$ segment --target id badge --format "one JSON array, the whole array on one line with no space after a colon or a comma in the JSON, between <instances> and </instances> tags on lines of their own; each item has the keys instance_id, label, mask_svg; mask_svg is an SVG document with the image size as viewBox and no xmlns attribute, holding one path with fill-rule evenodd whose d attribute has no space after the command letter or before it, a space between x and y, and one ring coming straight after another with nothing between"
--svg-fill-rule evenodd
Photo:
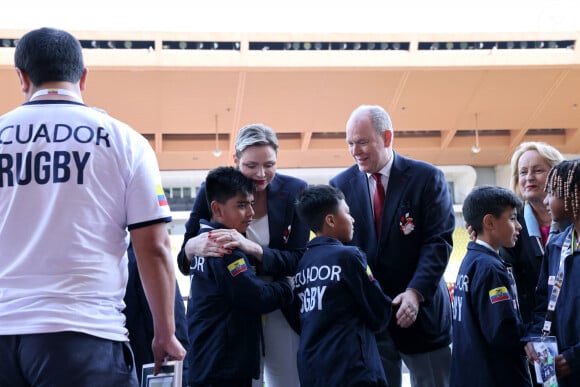
<instances>
[{"instance_id":1,"label":"id badge","mask_svg":"<svg viewBox=\"0 0 580 387\"><path fill-rule=\"evenodd\" d=\"M539 358L540 362L534 362L537 383L539 383L544 387L558 387L558 383L556 377L555 360L558 353L558 348L555 336L538 336L530 339Z\"/></svg>"}]
</instances>

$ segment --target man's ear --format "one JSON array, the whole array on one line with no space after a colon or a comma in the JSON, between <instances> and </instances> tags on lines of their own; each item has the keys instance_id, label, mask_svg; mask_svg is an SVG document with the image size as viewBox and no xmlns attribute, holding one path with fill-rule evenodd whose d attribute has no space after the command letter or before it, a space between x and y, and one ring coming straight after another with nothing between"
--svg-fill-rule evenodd
<instances>
[{"instance_id":1,"label":"man's ear","mask_svg":"<svg viewBox=\"0 0 580 387\"><path fill-rule=\"evenodd\" d=\"M382 133L382 137L385 145L384 145L386 149L392 145L393 132L390 130L386 130Z\"/></svg>"},{"instance_id":2,"label":"man's ear","mask_svg":"<svg viewBox=\"0 0 580 387\"><path fill-rule=\"evenodd\" d=\"M80 79L79 84L80 91L84 91L86 87L86 82L88 71L88 70L86 67L83 71L83 72Z\"/></svg>"},{"instance_id":3,"label":"man's ear","mask_svg":"<svg viewBox=\"0 0 580 387\"><path fill-rule=\"evenodd\" d=\"M16 72L18 76L20 83L21 87L21 91L25 94L30 90L32 84L31 83L30 79L26 73L17 68L16 67Z\"/></svg>"}]
</instances>

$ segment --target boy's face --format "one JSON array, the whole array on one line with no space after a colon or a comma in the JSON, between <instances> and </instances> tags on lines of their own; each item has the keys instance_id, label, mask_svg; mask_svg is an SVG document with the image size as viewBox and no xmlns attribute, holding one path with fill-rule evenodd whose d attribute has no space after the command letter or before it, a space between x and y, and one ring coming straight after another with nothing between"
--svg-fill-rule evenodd
<instances>
[{"instance_id":1,"label":"boy's face","mask_svg":"<svg viewBox=\"0 0 580 387\"><path fill-rule=\"evenodd\" d=\"M557 197L549 192L544 201L547 207L551 217L553 221L558 222L565 220L573 219L572 217L572 213L570 210L566 211L565 208L565 202L563 198Z\"/></svg>"},{"instance_id":2,"label":"boy's face","mask_svg":"<svg viewBox=\"0 0 580 387\"><path fill-rule=\"evenodd\" d=\"M506 208L498 218L493 217L494 226L491 232L491 243L494 248L505 247L514 247L520 231L522 227L517 218L517 211L513 208Z\"/></svg>"},{"instance_id":3,"label":"boy's face","mask_svg":"<svg viewBox=\"0 0 580 387\"><path fill-rule=\"evenodd\" d=\"M350 210L344 199L339 202L338 210L334 217L334 225L335 223L334 232L334 237L342 242L348 242L352 240L354 229L353 227L354 221L353 217L350 214Z\"/></svg>"},{"instance_id":4,"label":"boy's face","mask_svg":"<svg viewBox=\"0 0 580 387\"><path fill-rule=\"evenodd\" d=\"M252 220L254 214L253 205L253 195L251 194L238 193L224 203L213 202L217 204L214 211L214 219L229 228L235 229L241 233L245 233Z\"/></svg>"}]
</instances>

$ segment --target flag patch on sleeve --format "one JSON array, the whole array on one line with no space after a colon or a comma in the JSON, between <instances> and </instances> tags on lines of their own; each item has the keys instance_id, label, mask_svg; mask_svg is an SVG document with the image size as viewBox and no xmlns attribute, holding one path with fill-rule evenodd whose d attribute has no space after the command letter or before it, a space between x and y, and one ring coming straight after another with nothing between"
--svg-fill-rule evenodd
<instances>
[{"instance_id":1,"label":"flag patch on sleeve","mask_svg":"<svg viewBox=\"0 0 580 387\"><path fill-rule=\"evenodd\" d=\"M371 282L375 279L372 272L370 268L371 267L367 265L366 272L366 273L368 277Z\"/></svg>"},{"instance_id":2,"label":"flag patch on sleeve","mask_svg":"<svg viewBox=\"0 0 580 387\"><path fill-rule=\"evenodd\" d=\"M508 291L507 288L502 286L503 287L498 287L493 289L489 291L489 297L492 304L503 301L510 300L510 296Z\"/></svg>"},{"instance_id":3,"label":"flag patch on sleeve","mask_svg":"<svg viewBox=\"0 0 580 387\"><path fill-rule=\"evenodd\" d=\"M156 185L156 192L159 206L168 206L168 202L164 193L163 187L160 185Z\"/></svg>"},{"instance_id":4,"label":"flag patch on sleeve","mask_svg":"<svg viewBox=\"0 0 580 387\"><path fill-rule=\"evenodd\" d=\"M234 262L228 265L227 267L231 275L234 277L243 272L247 271L247 266L245 261L242 257Z\"/></svg>"}]
</instances>

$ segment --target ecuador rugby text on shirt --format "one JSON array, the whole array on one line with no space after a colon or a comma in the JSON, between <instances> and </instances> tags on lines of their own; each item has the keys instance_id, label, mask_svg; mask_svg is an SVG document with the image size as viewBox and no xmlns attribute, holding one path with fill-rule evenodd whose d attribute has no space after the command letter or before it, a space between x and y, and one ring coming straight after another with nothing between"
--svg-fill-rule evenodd
<instances>
[{"instance_id":1,"label":"ecuador rugby text on shirt","mask_svg":"<svg viewBox=\"0 0 580 387\"><path fill-rule=\"evenodd\" d=\"M91 156L91 152L87 152L52 149L54 150L37 152L31 151L21 152L12 154L0 153L0 187L10 187L16 185L26 185L33 182L37 184L62 183L75 180L77 184L84 184L84 171ZM83 125L74 127L60 122L50 127L45 124L35 126L31 124L27 125L13 124L0 128L0 146L5 147L14 144L30 144L42 142L57 144L72 141L82 144L94 142L95 145L100 146L110 147L109 135L105 128L101 127L94 128Z\"/></svg>"},{"instance_id":2,"label":"ecuador rugby text on shirt","mask_svg":"<svg viewBox=\"0 0 580 387\"><path fill-rule=\"evenodd\" d=\"M322 285L324 281L340 281L341 267L337 265L328 266L327 265L309 267L297 273L294 277L294 284L296 289L300 289L298 295L301 301L301 308L300 313L308 312L315 309L319 310L323 310L323 297L327 287L326 285Z\"/></svg>"}]
</instances>

